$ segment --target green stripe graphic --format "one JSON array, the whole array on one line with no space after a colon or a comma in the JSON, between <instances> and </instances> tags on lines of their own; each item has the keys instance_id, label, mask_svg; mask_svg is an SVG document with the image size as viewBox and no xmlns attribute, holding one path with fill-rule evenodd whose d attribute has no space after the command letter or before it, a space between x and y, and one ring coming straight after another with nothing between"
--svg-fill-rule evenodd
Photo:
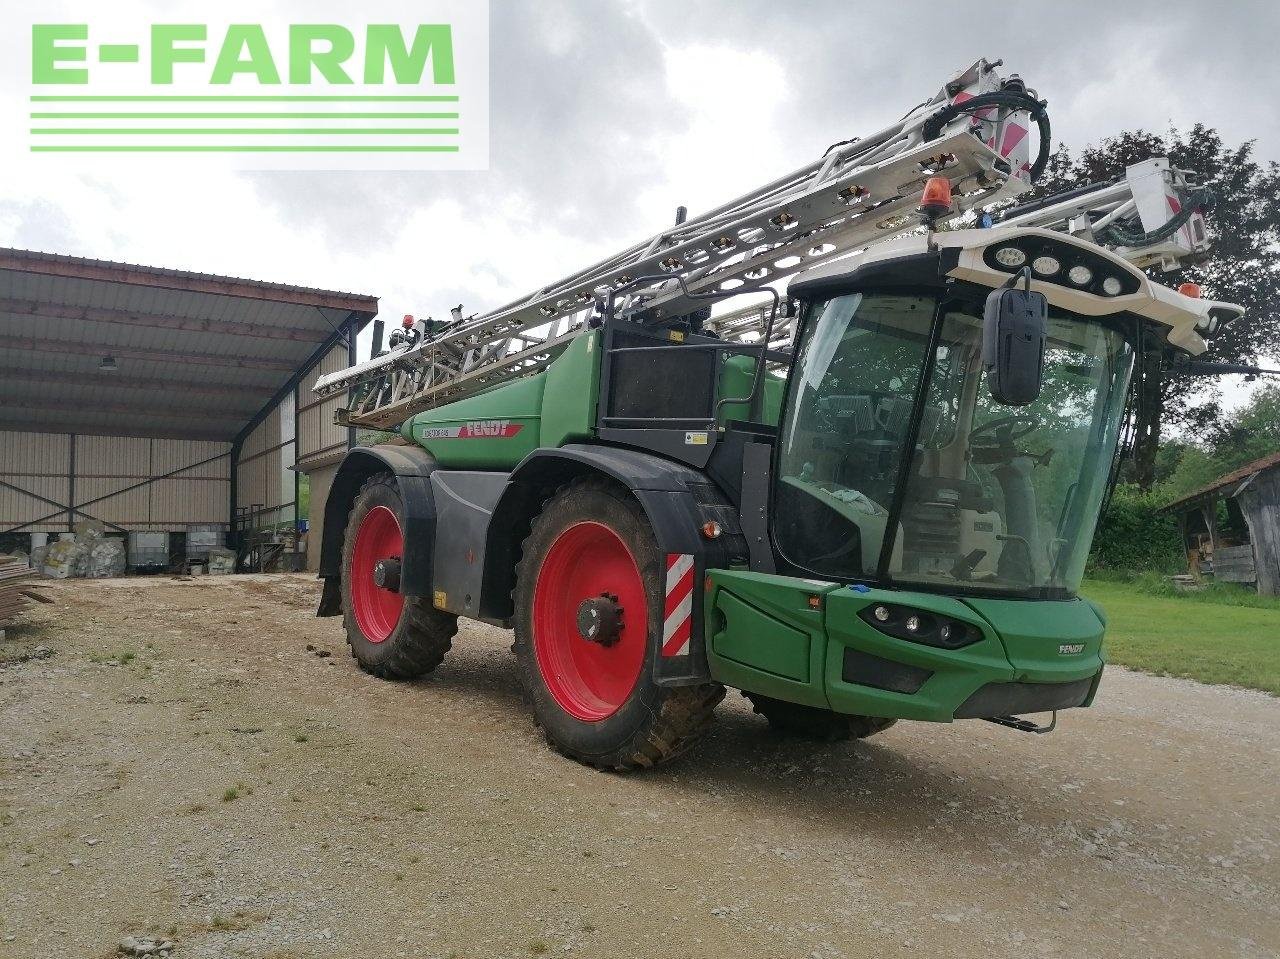
<instances>
[{"instance_id":1,"label":"green stripe graphic","mask_svg":"<svg viewBox=\"0 0 1280 959\"><path fill-rule=\"evenodd\" d=\"M233 146L211 145L104 145L100 146L86 145L48 146L31 146L31 152L254 152L262 153L277 152L315 153L338 152L348 153L405 152L459 152L459 147L430 145L317 145L313 146L293 145L245 145Z\"/></svg>"},{"instance_id":2,"label":"green stripe graphic","mask_svg":"<svg viewBox=\"0 0 1280 959\"><path fill-rule=\"evenodd\" d=\"M383 113L375 112L345 113L270 113L266 112L194 113L156 113L152 112L136 113L125 112L121 113L61 113L38 112L29 114L31 119L188 119L196 120L211 119L412 119L459 119L459 113Z\"/></svg>"},{"instance_id":3,"label":"green stripe graphic","mask_svg":"<svg viewBox=\"0 0 1280 959\"><path fill-rule=\"evenodd\" d=\"M99 62L104 63L134 63L139 62L139 46L132 44L101 44L99 48Z\"/></svg>"},{"instance_id":4,"label":"green stripe graphic","mask_svg":"<svg viewBox=\"0 0 1280 959\"><path fill-rule=\"evenodd\" d=\"M458 102L459 96L372 96L332 96L310 95L278 96L266 95L162 95L106 96L91 95L57 96L40 95L31 97L31 102Z\"/></svg>"},{"instance_id":5,"label":"green stripe graphic","mask_svg":"<svg viewBox=\"0 0 1280 959\"><path fill-rule=\"evenodd\" d=\"M240 135L244 134L261 135L430 135L452 135L460 133L458 128L430 129L386 128L165 128L149 129L127 128L32 128L30 133L40 135L137 135L166 136L174 134L183 135Z\"/></svg>"}]
</instances>

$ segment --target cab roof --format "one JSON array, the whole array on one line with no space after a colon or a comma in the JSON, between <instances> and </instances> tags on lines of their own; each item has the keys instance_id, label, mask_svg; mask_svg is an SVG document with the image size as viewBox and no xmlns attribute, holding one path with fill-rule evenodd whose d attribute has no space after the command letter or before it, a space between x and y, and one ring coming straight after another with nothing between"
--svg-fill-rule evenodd
<instances>
[{"instance_id":1,"label":"cab roof","mask_svg":"<svg viewBox=\"0 0 1280 959\"><path fill-rule=\"evenodd\" d=\"M832 294L844 285L854 286L860 282L929 284L931 275L939 282L948 277L992 288L1003 286L1039 257L1055 259L1060 267L1050 275L1032 274L1031 288L1044 294L1052 305L1089 317L1127 312L1142 316L1166 328L1166 339L1172 346L1196 356L1208 348L1205 339L1221 325L1243 315L1243 309L1230 303L1190 297L1155 282L1122 258L1096 244L1055 231L1029 227L995 227L903 236L794 276L788 286L789 296ZM1018 248L1025 256L1017 267L1002 266L992 254L1003 247ZM1087 266L1092 278L1083 285L1072 284L1067 272L1076 264ZM1103 291L1102 281L1113 276L1121 288L1115 295ZM922 270L930 257L936 257L937 271Z\"/></svg>"}]
</instances>

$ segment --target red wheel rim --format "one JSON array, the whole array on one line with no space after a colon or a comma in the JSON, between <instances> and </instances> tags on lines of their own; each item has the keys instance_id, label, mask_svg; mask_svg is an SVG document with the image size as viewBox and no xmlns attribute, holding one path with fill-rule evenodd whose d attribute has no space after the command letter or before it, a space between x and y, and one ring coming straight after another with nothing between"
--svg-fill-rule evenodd
<instances>
[{"instance_id":1,"label":"red wheel rim","mask_svg":"<svg viewBox=\"0 0 1280 959\"><path fill-rule=\"evenodd\" d=\"M364 516L357 532L352 554L350 591L356 623L366 639L374 643L380 643L387 639L398 623L403 609L403 596L399 591L381 588L374 581L374 567L381 560L390 558L401 559L403 552L403 535L395 512L388 507L379 505L372 508Z\"/></svg>"},{"instance_id":2,"label":"red wheel rim","mask_svg":"<svg viewBox=\"0 0 1280 959\"><path fill-rule=\"evenodd\" d=\"M597 522L580 522L568 528L554 541L539 571L535 587L532 616L535 653L543 679L557 704L575 718L590 722L601 721L617 711L627 701L641 673L648 640L648 602L639 569L628 547L613 530ZM622 627L616 641L607 646L584 639L578 631L577 614L581 602L605 594L613 595L622 610Z\"/></svg>"}]
</instances>

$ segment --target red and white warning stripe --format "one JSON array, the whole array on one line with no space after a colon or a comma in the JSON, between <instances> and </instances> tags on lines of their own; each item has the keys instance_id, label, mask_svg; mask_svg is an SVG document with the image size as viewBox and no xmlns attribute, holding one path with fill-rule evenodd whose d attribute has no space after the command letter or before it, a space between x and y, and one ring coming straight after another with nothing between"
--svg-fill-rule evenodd
<instances>
[{"instance_id":1,"label":"red and white warning stripe","mask_svg":"<svg viewBox=\"0 0 1280 959\"><path fill-rule=\"evenodd\" d=\"M666 561L665 611L662 652L663 657L688 655L692 632L692 611L694 576L694 563L692 554L668 553Z\"/></svg>"}]
</instances>

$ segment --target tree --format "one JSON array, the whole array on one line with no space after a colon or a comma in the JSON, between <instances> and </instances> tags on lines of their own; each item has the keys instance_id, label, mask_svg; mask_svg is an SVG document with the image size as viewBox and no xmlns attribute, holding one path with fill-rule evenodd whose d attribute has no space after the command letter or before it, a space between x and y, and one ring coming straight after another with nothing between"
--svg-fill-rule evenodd
<instances>
[{"instance_id":1,"label":"tree","mask_svg":"<svg viewBox=\"0 0 1280 959\"><path fill-rule=\"evenodd\" d=\"M1231 420L1217 425L1210 438L1214 458L1226 472L1265 456L1280 452L1280 385L1269 384L1256 392Z\"/></svg>"},{"instance_id":2,"label":"tree","mask_svg":"<svg viewBox=\"0 0 1280 959\"><path fill-rule=\"evenodd\" d=\"M1171 130L1163 136L1139 130L1122 133L1081 151L1075 158L1064 144L1053 154L1034 196L1043 196L1091 183L1104 182L1123 175L1127 165L1166 155L1176 167L1199 174L1199 181L1212 189L1218 202L1208 218L1213 244L1209 257L1201 264L1171 273L1148 270L1159 283L1175 286L1186 281L1200 284L1206 297L1237 303L1246 308L1248 314L1212 339L1206 359L1250 363L1264 357L1274 357L1280 331L1280 163L1261 164L1254 157L1254 141L1228 147L1215 129L1198 124L1187 131ZM1146 360L1137 372L1134 441L1130 476L1142 489L1149 489L1156 478L1156 453L1165 430L1172 426L1201 437L1220 426L1221 412L1215 388L1203 400L1205 381Z\"/></svg>"}]
</instances>

